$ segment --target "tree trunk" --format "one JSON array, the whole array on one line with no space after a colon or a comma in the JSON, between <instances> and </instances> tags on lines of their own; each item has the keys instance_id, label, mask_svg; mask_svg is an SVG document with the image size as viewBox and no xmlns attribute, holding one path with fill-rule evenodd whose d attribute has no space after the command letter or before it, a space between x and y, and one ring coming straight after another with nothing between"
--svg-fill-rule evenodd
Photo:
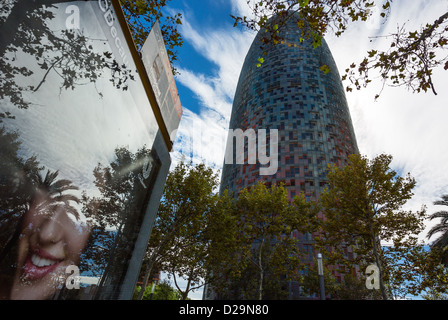
<instances>
[{"instance_id":1,"label":"tree trunk","mask_svg":"<svg viewBox=\"0 0 448 320\"><path fill-rule=\"evenodd\" d=\"M152 272L153 267L155 263L156 258L156 254L154 252L150 257L148 263L146 267L144 279L142 284L141 289L138 295L137 300L142 300L143 298L144 292L147 285L149 281L149 278Z\"/></svg>"},{"instance_id":2,"label":"tree trunk","mask_svg":"<svg viewBox=\"0 0 448 320\"><path fill-rule=\"evenodd\" d=\"M378 250L377 245L379 241L379 240L374 233L372 225L371 226L372 237L373 245L373 251L377 267L378 267L379 275L379 279L380 289L382 296L383 300L388 300L383 280L383 274L381 261Z\"/></svg>"},{"instance_id":3,"label":"tree trunk","mask_svg":"<svg viewBox=\"0 0 448 320\"><path fill-rule=\"evenodd\" d=\"M186 300L188 296L189 290L190 292L191 283L191 279L193 272L193 271L192 269L189 277L189 278L187 282L187 286L185 290L185 291L178 290L181 291L182 296L182 300ZM175 278L175 275L174 276Z\"/></svg>"},{"instance_id":4,"label":"tree trunk","mask_svg":"<svg viewBox=\"0 0 448 320\"><path fill-rule=\"evenodd\" d=\"M165 236L165 239L162 240L160 244L154 251L151 255L149 259L148 264L145 271L145 276L142 285L142 289L139 294L137 298L138 300L142 300L143 296L143 290L147 285L149 281L149 277L151 274L154 265L157 259L158 255L166 248L168 244L172 239L174 235L180 224L179 222L173 229L172 234Z\"/></svg>"}]
</instances>

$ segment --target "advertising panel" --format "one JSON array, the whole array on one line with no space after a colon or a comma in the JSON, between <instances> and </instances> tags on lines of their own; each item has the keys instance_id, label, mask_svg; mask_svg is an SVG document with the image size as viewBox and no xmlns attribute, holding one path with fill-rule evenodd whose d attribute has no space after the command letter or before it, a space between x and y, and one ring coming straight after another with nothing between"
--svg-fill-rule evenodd
<instances>
[{"instance_id":1,"label":"advertising panel","mask_svg":"<svg viewBox=\"0 0 448 320\"><path fill-rule=\"evenodd\" d=\"M175 81L160 28L159 24L157 21L153 27L141 50L142 60L149 78L162 114L163 119L166 125L172 141L174 141L176 129L177 129L182 115L182 109Z\"/></svg>"},{"instance_id":2,"label":"advertising panel","mask_svg":"<svg viewBox=\"0 0 448 320\"><path fill-rule=\"evenodd\" d=\"M164 181L160 176L161 169L170 161L163 144L158 143L160 136L159 126L117 16L114 5L108 0L77 1L27 0L1 0L0 23L2 27L0 40L0 299L112 299L118 297L134 253L143 221L149 225L147 215L157 210L157 206L149 208L148 203L158 203Z\"/></svg>"}]
</instances>

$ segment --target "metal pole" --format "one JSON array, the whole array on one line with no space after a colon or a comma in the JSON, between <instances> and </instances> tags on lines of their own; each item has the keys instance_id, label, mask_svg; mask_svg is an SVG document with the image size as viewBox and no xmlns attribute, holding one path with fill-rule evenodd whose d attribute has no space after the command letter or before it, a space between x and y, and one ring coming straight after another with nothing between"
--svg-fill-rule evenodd
<instances>
[{"instance_id":1,"label":"metal pole","mask_svg":"<svg viewBox=\"0 0 448 320\"><path fill-rule=\"evenodd\" d=\"M321 300L325 300L325 295L324 276L322 259L322 254L320 253L317 254L318 269L318 273L320 289L320 298Z\"/></svg>"},{"instance_id":2,"label":"metal pole","mask_svg":"<svg viewBox=\"0 0 448 320\"><path fill-rule=\"evenodd\" d=\"M288 285L288 292L289 300L292 300L292 284L291 280L289 280Z\"/></svg>"},{"instance_id":3,"label":"metal pole","mask_svg":"<svg viewBox=\"0 0 448 320\"><path fill-rule=\"evenodd\" d=\"M152 287L150 296L149 300L152 300L154 294L156 281L157 280L153 279Z\"/></svg>"}]
</instances>

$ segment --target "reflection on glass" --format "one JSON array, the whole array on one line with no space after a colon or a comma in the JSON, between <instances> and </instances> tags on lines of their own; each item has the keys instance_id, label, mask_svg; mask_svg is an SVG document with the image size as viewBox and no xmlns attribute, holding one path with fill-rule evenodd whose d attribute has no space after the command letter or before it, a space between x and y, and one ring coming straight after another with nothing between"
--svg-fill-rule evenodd
<instances>
[{"instance_id":1,"label":"reflection on glass","mask_svg":"<svg viewBox=\"0 0 448 320\"><path fill-rule=\"evenodd\" d=\"M84 299L116 297L125 274L160 165L156 150L152 147L158 131L158 126L110 2L106 0L93 1L49 1L0 0L0 7L0 134L0 299Z\"/></svg>"},{"instance_id":2,"label":"reflection on glass","mask_svg":"<svg viewBox=\"0 0 448 320\"><path fill-rule=\"evenodd\" d=\"M89 236L89 227L85 224L79 222L79 215L76 208L72 206L71 202L79 203L79 199L75 195L65 194L65 191L78 189L67 180L56 180L57 172L53 173L48 171L44 179L37 175L36 187L31 199L29 208L22 219L17 247L17 257L15 274L11 292L11 299L46 299L53 295L56 288L60 287L65 277L65 270L70 266L79 264L80 256Z\"/></svg>"}]
</instances>

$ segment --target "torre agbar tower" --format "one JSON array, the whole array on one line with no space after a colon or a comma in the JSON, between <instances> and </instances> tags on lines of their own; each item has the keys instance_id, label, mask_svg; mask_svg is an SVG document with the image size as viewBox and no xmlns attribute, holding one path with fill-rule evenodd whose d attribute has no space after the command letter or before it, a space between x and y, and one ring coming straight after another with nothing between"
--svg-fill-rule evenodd
<instances>
[{"instance_id":1,"label":"torre agbar tower","mask_svg":"<svg viewBox=\"0 0 448 320\"><path fill-rule=\"evenodd\" d=\"M254 164L247 163L248 155L246 151L244 164L239 164L234 161L224 161L221 183L221 192L227 189L235 195L242 189L249 187L261 181L271 184L283 183L288 192L289 199L303 192L307 199L317 199L327 184L326 172L329 164L343 165L347 163L348 156L358 152L356 140L342 82L332 55L324 39L321 46L314 48L309 40L301 41L301 32L297 23L297 18L293 16L279 30L284 40L279 44L261 48L260 33L256 37L246 57L240 76L234 99L229 129L241 129L244 133L252 129L256 132L262 129L266 130L268 137L270 130L278 129L278 169L271 175L264 175L260 170L267 167L258 161ZM310 261L315 257L312 235L295 233L294 235ZM319 69L326 64L331 70L326 74ZM264 56L264 63L257 67L257 60ZM229 135L228 145L236 139ZM269 153L269 137L265 146ZM271 134L270 144L274 142Z\"/></svg>"}]
</instances>

